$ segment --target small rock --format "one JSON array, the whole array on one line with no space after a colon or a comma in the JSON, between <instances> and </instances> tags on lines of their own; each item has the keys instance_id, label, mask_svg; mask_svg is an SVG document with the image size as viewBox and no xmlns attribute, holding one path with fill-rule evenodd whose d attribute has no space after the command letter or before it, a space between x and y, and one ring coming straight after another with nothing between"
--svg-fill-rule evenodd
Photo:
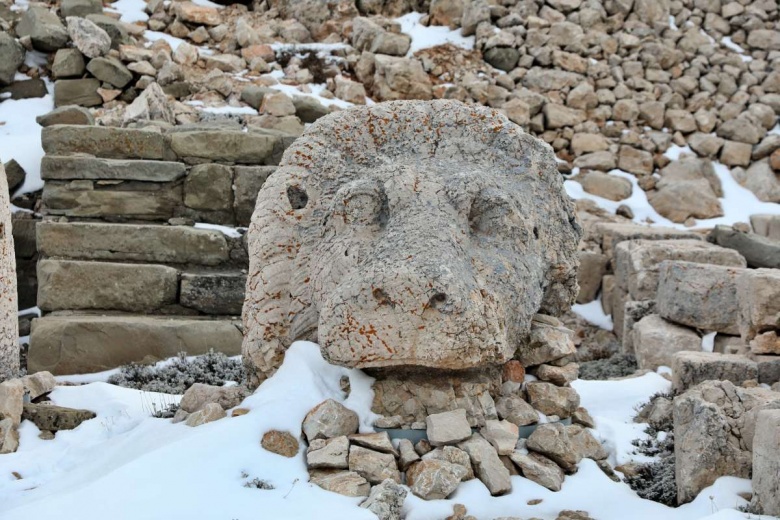
<instances>
[{"instance_id":1,"label":"small rock","mask_svg":"<svg viewBox=\"0 0 780 520\"><path fill-rule=\"evenodd\" d=\"M36 116L36 121L40 126L45 127L58 124L79 125L94 125L94 118L88 110L82 107L73 105L62 106L40 116Z\"/></svg>"},{"instance_id":2,"label":"small rock","mask_svg":"<svg viewBox=\"0 0 780 520\"><path fill-rule=\"evenodd\" d=\"M426 427L428 440L432 446L452 445L469 438L472 434L464 408L436 414L432 414L426 417Z\"/></svg>"},{"instance_id":3,"label":"small rock","mask_svg":"<svg viewBox=\"0 0 780 520\"><path fill-rule=\"evenodd\" d=\"M552 491L560 491L564 480L564 474L560 467L553 461L537 453L524 454L518 450L509 455L513 463L517 465L524 477Z\"/></svg>"},{"instance_id":4,"label":"small rock","mask_svg":"<svg viewBox=\"0 0 780 520\"><path fill-rule=\"evenodd\" d=\"M54 390L57 384L55 378L50 372L42 371L21 378L22 383L25 391L31 400L35 400L37 398Z\"/></svg>"},{"instance_id":5,"label":"small rock","mask_svg":"<svg viewBox=\"0 0 780 520\"><path fill-rule=\"evenodd\" d=\"M24 395L24 386L21 380L17 379L12 379L0 383L0 418L11 420L14 426L19 426L23 413Z\"/></svg>"},{"instance_id":6,"label":"small rock","mask_svg":"<svg viewBox=\"0 0 780 520\"><path fill-rule=\"evenodd\" d=\"M359 424L359 419L357 415L354 411L348 409L332 399L328 399L309 411L303 422L303 431L309 442L319 438L331 438L344 435L349 435L354 433L358 430Z\"/></svg>"},{"instance_id":7,"label":"small rock","mask_svg":"<svg viewBox=\"0 0 780 520\"><path fill-rule=\"evenodd\" d=\"M194 427L218 420L226 417L226 412L218 403L208 403L196 412L190 414L185 421L186 426Z\"/></svg>"},{"instance_id":8,"label":"small rock","mask_svg":"<svg viewBox=\"0 0 780 520\"><path fill-rule=\"evenodd\" d=\"M406 439L400 439L398 447L400 455L398 464L402 471L406 471L410 465L420 460L420 457L414 449L414 447L410 440Z\"/></svg>"},{"instance_id":9,"label":"small rock","mask_svg":"<svg viewBox=\"0 0 780 520\"><path fill-rule=\"evenodd\" d=\"M527 391L529 403L533 408L540 411L546 415L555 415L561 418L569 418L579 405L580 401L579 396L574 388L566 387L559 387L549 383L541 382L532 382L527 385Z\"/></svg>"},{"instance_id":10,"label":"small rock","mask_svg":"<svg viewBox=\"0 0 780 520\"><path fill-rule=\"evenodd\" d=\"M310 481L323 489L339 494L350 497L368 497L371 486L368 481L356 473L343 471L345 472L326 473L311 477Z\"/></svg>"},{"instance_id":11,"label":"small rock","mask_svg":"<svg viewBox=\"0 0 780 520\"><path fill-rule=\"evenodd\" d=\"M401 520L402 511L407 492L402 486L392 480L387 479L380 484L372 488L369 497L360 506L376 514L379 520Z\"/></svg>"},{"instance_id":12,"label":"small rock","mask_svg":"<svg viewBox=\"0 0 780 520\"><path fill-rule=\"evenodd\" d=\"M108 34L94 23L84 18L74 17L68 17L66 20L69 34L75 45L81 53L90 58L97 58L108 53L111 47L111 40Z\"/></svg>"},{"instance_id":13,"label":"small rock","mask_svg":"<svg viewBox=\"0 0 780 520\"><path fill-rule=\"evenodd\" d=\"M471 438L457 445L468 454L471 460L477 478L485 484L492 496L496 496L505 494L511 491L511 482L509 472L500 459L496 451L490 443L483 437L478 434L474 434Z\"/></svg>"},{"instance_id":14,"label":"small rock","mask_svg":"<svg viewBox=\"0 0 780 520\"><path fill-rule=\"evenodd\" d=\"M241 386L216 386L199 383L195 383L185 392L180 402L180 408L191 414L200 410L210 403L216 403L224 410L232 408L238 405L246 396L246 392Z\"/></svg>"},{"instance_id":15,"label":"small rock","mask_svg":"<svg viewBox=\"0 0 780 520\"><path fill-rule=\"evenodd\" d=\"M349 450L349 470L356 472L373 484L377 484L387 479L400 483L401 481L401 476L396 464L394 456L386 453L381 453L358 446L351 446Z\"/></svg>"},{"instance_id":16,"label":"small rock","mask_svg":"<svg viewBox=\"0 0 780 520\"><path fill-rule=\"evenodd\" d=\"M393 445L387 432L380 432L376 433L354 434L349 436L349 441L353 444L377 451L384 453L390 453L397 457L398 453Z\"/></svg>"},{"instance_id":17,"label":"small rock","mask_svg":"<svg viewBox=\"0 0 780 520\"><path fill-rule=\"evenodd\" d=\"M415 463L410 467L406 474L407 484L415 495L426 500L446 499L454 492L467 472L462 466L450 463L443 460L431 459L424 459Z\"/></svg>"},{"instance_id":18,"label":"small rock","mask_svg":"<svg viewBox=\"0 0 780 520\"><path fill-rule=\"evenodd\" d=\"M19 443L19 434L16 426L11 418L5 418L0 421L0 454L6 454L15 452L17 450Z\"/></svg>"},{"instance_id":19,"label":"small rock","mask_svg":"<svg viewBox=\"0 0 780 520\"><path fill-rule=\"evenodd\" d=\"M514 452L519 436L519 430L518 426L506 420L499 421L495 420L487 420L485 426L481 431L482 436L492 444L497 451L499 455L510 455Z\"/></svg>"},{"instance_id":20,"label":"small rock","mask_svg":"<svg viewBox=\"0 0 780 520\"><path fill-rule=\"evenodd\" d=\"M73 409L49 404L42 404L24 403L22 418L32 422L41 430L48 430L54 432L62 430L71 430L76 428L83 422L95 418L96 414L88 410Z\"/></svg>"},{"instance_id":21,"label":"small rock","mask_svg":"<svg viewBox=\"0 0 780 520\"><path fill-rule=\"evenodd\" d=\"M307 467L315 469L347 469L349 465L348 463L349 449L349 441L346 436L341 436L330 439L314 439L307 450Z\"/></svg>"},{"instance_id":22,"label":"small rock","mask_svg":"<svg viewBox=\"0 0 780 520\"><path fill-rule=\"evenodd\" d=\"M426 459L430 459L443 460L450 463L462 466L465 471L465 475L461 479L463 482L475 478L473 469L469 455L463 450L453 446L445 446L443 447L439 447L426 454L421 458Z\"/></svg>"},{"instance_id":23,"label":"small rock","mask_svg":"<svg viewBox=\"0 0 780 520\"><path fill-rule=\"evenodd\" d=\"M293 435L286 431L270 430L263 435L261 442L261 446L268 451L286 457L291 458L297 455L299 448L299 442Z\"/></svg>"},{"instance_id":24,"label":"small rock","mask_svg":"<svg viewBox=\"0 0 780 520\"><path fill-rule=\"evenodd\" d=\"M539 415L533 407L520 397L515 395L500 396L496 403L496 408L498 416L518 426L524 426L536 423L539 419Z\"/></svg>"}]
</instances>

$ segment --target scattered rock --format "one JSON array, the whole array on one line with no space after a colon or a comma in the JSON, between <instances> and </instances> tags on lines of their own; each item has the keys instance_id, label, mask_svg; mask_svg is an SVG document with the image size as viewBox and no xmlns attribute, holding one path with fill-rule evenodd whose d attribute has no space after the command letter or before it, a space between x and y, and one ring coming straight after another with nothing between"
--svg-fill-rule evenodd
<instances>
[{"instance_id":1,"label":"scattered rock","mask_svg":"<svg viewBox=\"0 0 780 520\"><path fill-rule=\"evenodd\" d=\"M303 424L303 431L309 442L321 438L326 439L355 433L358 429L359 425L359 419L356 413L337 402L332 399L328 399L318 405L309 412L304 419Z\"/></svg>"},{"instance_id":2,"label":"scattered rock","mask_svg":"<svg viewBox=\"0 0 780 520\"><path fill-rule=\"evenodd\" d=\"M288 432L276 430L269 430L263 436L261 442L262 447L266 450L279 455L290 458L294 457L298 454L299 446L298 439Z\"/></svg>"}]
</instances>

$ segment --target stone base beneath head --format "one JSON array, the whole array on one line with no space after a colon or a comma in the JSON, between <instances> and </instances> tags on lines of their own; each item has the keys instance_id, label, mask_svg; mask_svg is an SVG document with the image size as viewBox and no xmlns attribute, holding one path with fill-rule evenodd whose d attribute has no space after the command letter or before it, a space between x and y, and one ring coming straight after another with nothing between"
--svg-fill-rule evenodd
<instances>
[{"instance_id":1,"label":"stone base beneath head","mask_svg":"<svg viewBox=\"0 0 780 520\"><path fill-rule=\"evenodd\" d=\"M206 354L210 349L230 355L240 354L242 338L238 320L228 318L219 320L139 316L115 316L75 315L71 316L47 316L33 321L28 359L28 371L32 373L45 370L57 375L97 372L117 367L132 362L153 362L175 356L181 351L190 355Z\"/></svg>"}]
</instances>

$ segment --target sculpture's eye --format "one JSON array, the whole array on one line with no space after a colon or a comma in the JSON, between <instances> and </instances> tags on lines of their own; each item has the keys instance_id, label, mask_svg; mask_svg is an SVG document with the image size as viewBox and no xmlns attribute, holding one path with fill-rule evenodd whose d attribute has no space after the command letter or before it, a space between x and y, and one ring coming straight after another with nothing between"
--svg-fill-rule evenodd
<instances>
[{"instance_id":1,"label":"sculpture's eye","mask_svg":"<svg viewBox=\"0 0 780 520\"><path fill-rule=\"evenodd\" d=\"M293 210L297 210L305 208L308 202L308 195L303 187L299 185L293 185L288 187L286 191L288 199Z\"/></svg>"},{"instance_id":2,"label":"sculpture's eye","mask_svg":"<svg viewBox=\"0 0 780 520\"><path fill-rule=\"evenodd\" d=\"M381 185L372 181L357 181L343 186L336 195L334 212L336 216L342 216L344 223L349 225L366 226L379 223L383 208L386 204L385 196Z\"/></svg>"},{"instance_id":3,"label":"sculpture's eye","mask_svg":"<svg viewBox=\"0 0 780 520\"><path fill-rule=\"evenodd\" d=\"M492 189L487 189L479 192L472 203L469 215L469 223L472 233L484 235L505 235L510 234L515 230L522 227L522 220L513 202L500 191Z\"/></svg>"}]
</instances>

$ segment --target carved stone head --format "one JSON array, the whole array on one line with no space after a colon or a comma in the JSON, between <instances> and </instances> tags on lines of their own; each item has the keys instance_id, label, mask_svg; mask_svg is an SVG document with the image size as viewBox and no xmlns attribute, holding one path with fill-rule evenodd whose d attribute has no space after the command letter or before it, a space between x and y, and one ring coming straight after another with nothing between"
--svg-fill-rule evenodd
<instances>
[{"instance_id":1,"label":"carved stone head","mask_svg":"<svg viewBox=\"0 0 780 520\"><path fill-rule=\"evenodd\" d=\"M465 369L509 361L529 331L532 316L538 312L557 315L568 308L576 294L577 244L582 234L549 146L527 134L495 110L444 100L428 102L404 101L348 109L317 120L285 153L281 165L261 189L249 231L250 267L244 311L245 334L244 355L251 381L259 382L276 370L288 345L299 338L317 341L329 362L358 368L416 366L444 369Z\"/></svg>"}]
</instances>

